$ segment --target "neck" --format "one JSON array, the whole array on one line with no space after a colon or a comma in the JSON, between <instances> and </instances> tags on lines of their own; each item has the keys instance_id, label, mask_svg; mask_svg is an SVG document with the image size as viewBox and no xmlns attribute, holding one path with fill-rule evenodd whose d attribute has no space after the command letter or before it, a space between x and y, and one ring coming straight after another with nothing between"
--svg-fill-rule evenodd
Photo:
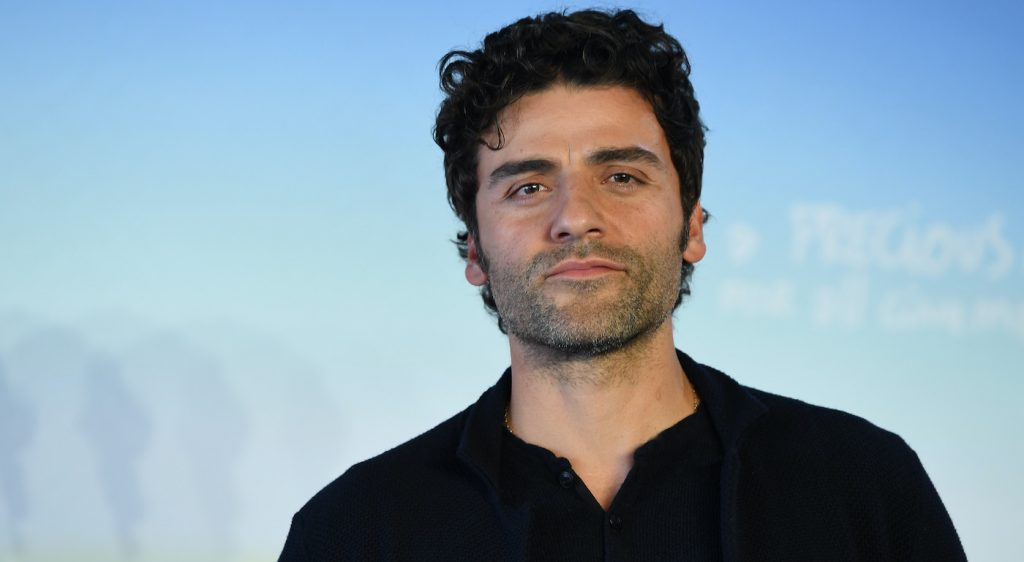
<instances>
[{"instance_id":1,"label":"neck","mask_svg":"<svg viewBox=\"0 0 1024 562\"><path fill-rule=\"evenodd\" d=\"M662 326L619 349L594 357L567 356L529 347L514 337L510 338L512 357L512 389L509 420L515 434L522 439L548 449L557 455L567 458L599 502L607 508L632 465L633 452L641 445L694 411L695 397L675 354L671 320L667 320Z\"/></svg>"}]
</instances>

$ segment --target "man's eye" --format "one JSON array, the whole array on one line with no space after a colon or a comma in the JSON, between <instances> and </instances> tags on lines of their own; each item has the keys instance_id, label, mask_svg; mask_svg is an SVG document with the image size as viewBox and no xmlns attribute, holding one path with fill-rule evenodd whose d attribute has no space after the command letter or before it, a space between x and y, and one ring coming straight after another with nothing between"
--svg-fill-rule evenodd
<instances>
[{"instance_id":1,"label":"man's eye","mask_svg":"<svg viewBox=\"0 0 1024 562\"><path fill-rule=\"evenodd\" d=\"M543 185L536 183L530 183L518 187L513 193L515 195L522 195L526 196L535 194L543 190Z\"/></svg>"},{"instance_id":2,"label":"man's eye","mask_svg":"<svg viewBox=\"0 0 1024 562\"><path fill-rule=\"evenodd\" d=\"M620 172L621 173L616 173L609 176L609 180L613 183L620 184L641 183L636 177L628 173Z\"/></svg>"}]
</instances>

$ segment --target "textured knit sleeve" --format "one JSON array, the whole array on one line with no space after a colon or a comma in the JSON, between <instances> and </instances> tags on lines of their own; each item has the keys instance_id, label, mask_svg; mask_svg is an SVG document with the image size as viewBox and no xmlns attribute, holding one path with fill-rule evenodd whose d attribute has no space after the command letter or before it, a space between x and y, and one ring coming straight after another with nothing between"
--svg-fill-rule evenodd
<instances>
[{"instance_id":1,"label":"textured knit sleeve","mask_svg":"<svg viewBox=\"0 0 1024 562\"><path fill-rule=\"evenodd\" d=\"M300 514L296 514L292 519L291 527L287 536L283 550L279 557L278 562L311 562L306 550L303 533L302 519Z\"/></svg>"},{"instance_id":2,"label":"textured knit sleeve","mask_svg":"<svg viewBox=\"0 0 1024 562\"><path fill-rule=\"evenodd\" d=\"M948 513L916 453L904 443L904 454L899 465L894 467L889 489L893 497L894 508L890 523L896 560L937 562L950 561L966 561L964 550Z\"/></svg>"}]
</instances>

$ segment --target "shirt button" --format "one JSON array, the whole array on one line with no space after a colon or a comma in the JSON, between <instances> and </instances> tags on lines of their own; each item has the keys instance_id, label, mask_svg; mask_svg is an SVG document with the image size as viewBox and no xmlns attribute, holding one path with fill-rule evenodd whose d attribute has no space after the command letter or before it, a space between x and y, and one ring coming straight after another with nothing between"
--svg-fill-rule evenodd
<instances>
[{"instance_id":1,"label":"shirt button","mask_svg":"<svg viewBox=\"0 0 1024 562\"><path fill-rule=\"evenodd\" d=\"M563 488L567 488L571 487L574 481L574 477L573 473L569 470L563 470L559 475L558 479L559 483Z\"/></svg>"},{"instance_id":2,"label":"shirt button","mask_svg":"<svg viewBox=\"0 0 1024 562\"><path fill-rule=\"evenodd\" d=\"M612 530L617 530L621 529L622 525L622 519L617 515L613 514L608 517L608 524Z\"/></svg>"}]
</instances>

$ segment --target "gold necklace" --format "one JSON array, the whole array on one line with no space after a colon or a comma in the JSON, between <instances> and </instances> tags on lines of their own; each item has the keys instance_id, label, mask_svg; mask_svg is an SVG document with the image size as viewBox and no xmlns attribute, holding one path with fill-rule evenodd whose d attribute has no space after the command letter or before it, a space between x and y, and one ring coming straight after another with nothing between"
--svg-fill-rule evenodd
<instances>
[{"instance_id":1,"label":"gold necklace","mask_svg":"<svg viewBox=\"0 0 1024 562\"><path fill-rule=\"evenodd\" d=\"M507 431L513 435L515 435L510 420L510 407L507 403L504 413L504 425ZM693 396L693 412L695 413L700 403L700 399L695 389L691 383L690 386Z\"/></svg>"}]
</instances>

